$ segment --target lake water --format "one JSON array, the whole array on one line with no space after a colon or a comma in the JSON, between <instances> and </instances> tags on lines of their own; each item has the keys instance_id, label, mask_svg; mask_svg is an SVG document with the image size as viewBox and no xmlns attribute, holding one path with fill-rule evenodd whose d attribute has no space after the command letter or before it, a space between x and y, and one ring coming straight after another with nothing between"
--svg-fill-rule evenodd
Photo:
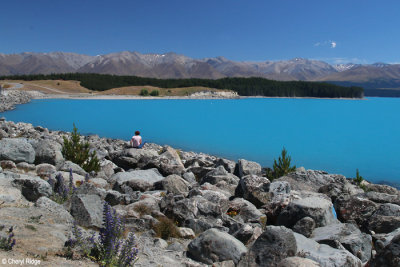
<instances>
[{"instance_id":1,"label":"lake water","mask_svg":"<svg viewBox=\"0 0 400 267\"><path fill-rule=\"evenodd\" d=\"M247 99L219 100L72 100L55 99L35 100L28 104L18 106L15 110L3 113L7 120L27 122L54 130L71 131L74 122L81 133L95 133L101 136L129 140L135 130L141 130L144 140L161 144L168 144L176 148L212 154L232 159L243 158L259 162L263 166L272 166L274 158L278 158L284 146L292 157L292 164L310 169L324 170L330 173L342 174L348 177L354 177L357 167L364 178L375 182L383 180L387 181L400 182L400 125L399 121L400 107L400 98L370 98L366 100L298 99L251 98Z\"/></svg>"}]
</instances>

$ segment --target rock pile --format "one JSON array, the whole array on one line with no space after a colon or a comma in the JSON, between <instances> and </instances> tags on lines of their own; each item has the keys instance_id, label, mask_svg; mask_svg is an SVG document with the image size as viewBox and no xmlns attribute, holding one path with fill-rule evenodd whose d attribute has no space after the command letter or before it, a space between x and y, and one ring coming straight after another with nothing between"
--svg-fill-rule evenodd
<instances>
[{"instance_id":1,"label":"rock pile","mask_svg":"<svg viewBox=\"0 0 400 267\"><path fill-rule=\"evenodd\" d=\"M32 98L30 94L26 92L18 90L8 90L4 89L4 90L5 91L0 94L0 112L4 112L5 111L14 109L16 104L23 104L29 102Z\"/></svg>"},{"instance_id":2,"label":"rock pile","mask_svg":"<svg viewBox=\"0 0 400 267\"><path fill-rule=\"evenodd\" d=\"M179 151L167 146L146 143L143 149L131 149L125 141L98 137L94 135L84 137L100 158L101 168L99 172L88 174L77 165L64 159L61 150L64 136L69 137L70 133L54 131L30 124L0 121L0 224L2 230L13 226L17 243L11 252L0 251L0 257L33 256L45 258L41 265L89 266L93 263L85 259L73 259L59 258L64 255L66 241L72 236L72 226L75 221L87 235L101 227L103 201L107 201L125 221L128 230L137 233L139 242L139 253L138 266L221 266L365 266L399 266L400 220L399 191L389 186L364 183L364 190L344 176L301 168L272 182L262 175L262 168L258 163L242 160L236 162L200 153ZM69 171L73 172L71 180L77 188L69 199L62 205L51 200L54 193L50 183L60 172L68 182ZM169 218L177 227L178 237L172 237L166 242L157 235L156 227L164 218Z\"/></svg>"}]
</instances>

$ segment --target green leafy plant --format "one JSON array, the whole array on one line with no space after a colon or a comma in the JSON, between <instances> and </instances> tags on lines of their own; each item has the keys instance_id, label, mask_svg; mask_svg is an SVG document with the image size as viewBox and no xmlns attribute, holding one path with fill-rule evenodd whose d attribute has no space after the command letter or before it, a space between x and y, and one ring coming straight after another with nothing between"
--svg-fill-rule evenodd
<instances>
[{"instance_id":1,"label":"green leafy plant","mask_svg":"<svg viewBox=\"0 0 400 267\"><path fill-rule=\"evenodd\" d=\"M158 90L154 90L149 94L152 96L158 96L159 95L159 91Z\"/></svg>"},{"instance_id":2,"label":"green leafy plant","mask_svg":"<svg viewBox=\"0 0 400 267\"><path fill-rule=\"evenodd\" d=\"M143 89L140 91L140 95L143 96L148 96L149 94L148 90L147 89Z\"/></svg>"},{"instance_id":3,"label":"green leafy plant","mask_svg":"<svg viewBox=\"0 0 400 267\"><path fill-rule=\"evenodd\" d=\"M283 147L281 154L281 156L279 156L278 161L274 158L273 170L268 172L267 173L267 177L272 181L273 179L281 177L287 174L296 170L296 166L291 166L291 156L288 155L287 150Z\"/></svg>"},{"instance_id":4,"label":"green leafy plant","mask_svg":"<svg viewBox=\"0 0 400 267\"><path fill-rule=\"evenodd\" d=\"M73 126L73 130L71 134L71 139L64 137L64 144L62 148L62 153L65 159L73 162L79 165L87 172L95 171L96 172L100 170L100 164L95 151L91 152L90 153L89 142L84 142L80 140L80 134L77 129L74 123Z\"/></svg>"}]
</instances>

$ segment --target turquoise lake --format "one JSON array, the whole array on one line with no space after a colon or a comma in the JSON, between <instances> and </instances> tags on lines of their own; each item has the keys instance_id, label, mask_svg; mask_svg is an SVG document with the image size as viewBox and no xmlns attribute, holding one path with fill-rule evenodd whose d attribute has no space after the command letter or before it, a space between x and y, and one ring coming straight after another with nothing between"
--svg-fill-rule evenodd
<instances>
[{"instance_id":1,"label":"turquoise lake","mask_svg":"<svg viewBox=\"0 0 400 267\"><path fill-rule=\"evenodd\" d=\"M396 182L400 182L400 124L398 119L400 112L400 98L369 98L365 100L249 98L248 99L214 100L84 100L49 99L35 100L28 104L18 106L15 110L1 113L7 120L27 122L54 130L71 131L74 122L82 134L94 133L104 137L117 138L129 140L135 130L141 130L144 140L160 144L166 144L185 150L207 153L236 160L242 158L259 162L263 166L272 167L274 158L278 158L283 147L287 149L292 158L292 164L310 169L322 170L332 173L342 174L348 177L354 177L357 168L365 179L377 182L382 180Z\"/></svg>"}]
</instances>

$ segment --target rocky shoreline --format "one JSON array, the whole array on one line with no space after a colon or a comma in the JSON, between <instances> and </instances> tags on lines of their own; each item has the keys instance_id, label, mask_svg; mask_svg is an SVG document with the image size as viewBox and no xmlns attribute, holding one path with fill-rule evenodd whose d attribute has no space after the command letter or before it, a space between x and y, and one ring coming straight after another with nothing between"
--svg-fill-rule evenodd
<instances>
[{"instance_id":1,"label":"rocky shoreline","mask_svg":"<svg viewBox=\"0 0 400 267\"><path fill-rule=\"evenodd\" d=\"M5 111L14 109L16 105L28 103L32 98L31 94L27 92L14 89L3 89L1 90L0 99L0 112L4 112Z\"/></svg>"},{"instance_id":2,"label":"rocky shoreline","mask_svg":"<svg viewBox=\"0 0 400 267\"><path fill-rule=\"evenodd\" d=\"M400 266L400 196L398 190L390 186L371 184L364 181L361 189L354 181L343 176L299 168L294 172L273 181L268 180L263 174L263 168L257 163L242 159L237 162L205 154L175 150L171 147L154 144L146 144L143 149L129 148L126 141L99 137L95 135L83 137L97 153L101 167L98 172L88 174L76 164L65 160L61 152L64 137L70 137L71 133L55 131L25 123L16 123L2 119L0 123L0 237L7 236L6 230L13 227L17 243L11 251L0 250L0 257L10 259L30 257L40 261L41 266L98 266L77 252L71 255L66 253L66 245L73 234L74 222L85 235L98 231L102 224L102 209L104 201L108 202L125 222L127 230L137 234L139 254L136 266L357 266ZM55 203L53 182L60 173L66 181L71 175L70 182L77 188L63 204ZM168 217L177 227L178 234L165 240L159 237L154 227Z\"/></svg>"}]
</instances>

